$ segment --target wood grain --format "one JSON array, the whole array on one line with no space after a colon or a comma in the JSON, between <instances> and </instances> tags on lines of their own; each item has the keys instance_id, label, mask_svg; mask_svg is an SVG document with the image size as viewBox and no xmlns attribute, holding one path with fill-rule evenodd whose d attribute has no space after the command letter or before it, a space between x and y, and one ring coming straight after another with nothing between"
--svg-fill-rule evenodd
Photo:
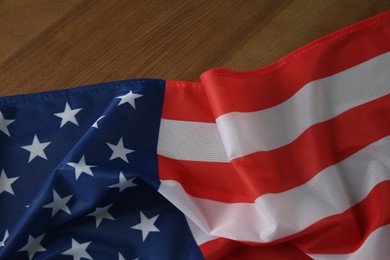
<instances>
[{"instance_id":1,"label":"wood grain","mask_svg":"<svg viewBox=\"0 0 390 260\"><path fill-rule=\"evenodd\" d=\"M311 1L297 0L250 0L244 1L230 0L206 1L126 0L95 1L87 0L39 0L35 1L21 0L2 0L0 6L0 96L67 88L82 85L124 79L141 77L197 81L202 72L215 67L225 67L236 70L245 70L257 68L273 62L297 48L313 40L353 23L390 9L390 0L344 0Z\"/></svg>"}]
</instances>

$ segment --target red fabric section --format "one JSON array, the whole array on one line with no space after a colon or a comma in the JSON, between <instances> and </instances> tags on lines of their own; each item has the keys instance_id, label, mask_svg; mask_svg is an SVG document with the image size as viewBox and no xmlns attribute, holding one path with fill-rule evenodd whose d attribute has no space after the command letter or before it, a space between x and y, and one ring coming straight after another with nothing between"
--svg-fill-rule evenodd
<instances>
[{"instance_id":1,"label":"red fabric section","mask_svg":"<svg viewBox=\"0 0 390 260\"><path fill-rule=\"evenodd\" d=\"M201 77L204 88L212 108L215 118L223 114L234 111L245 112L260 110L274 106L286 100L299 90L306 84L311 81L335 74L386 52L390 50L390 11L383 14L350 26L311 43L295 51L271 65L253 71L243 72L236 72L225 69L215 69L205 72Z\"/></svg>"},{"instance_id":2,"label":"red fabric section","mask_svg":"<svg viewBox=\"0 0 390 260\"><path fill-rule=\"evenodd\" d=\"M167 119L202 122L207 122L211 123L215 122L212 112L202 86L200 83L167 80L165 89L164 98L164 102L162 114L162 118Z\"/></svg>"},{"instance_id":3,"label":"red fabric section","mask_svg":"<svg viewBox=\"0 0 390 260\"><path fill-rule=\"evenodd\" d=\"M253 197L254 191L248 188L253 185L244 181L244 179L237 175L233 167L230 163L215 163L177 160L158 155L158 161L161 180L175 180L179 182L187 193L196 197L220 201L223 202L244 202Z\"/></svg>"},{"instance_id":4,"label":"red fabric section","mask_svg":"<svg viewBox=\"0 0 390 260\"><path fill-rule=\"evenodd\" d=\"M296 239L291 241L295 245L303 251L312 254L345 254L353 252L359 248L373 231L382 226L390 224L390 207L387 205L390 197L390 180L379 184L373 189L365 199L348 210L340 214L326 218L314 224L304 232L308 235L303 235Z\"/></svg>"},{"instance_id":5,"label":"red fabric section","mask_svg":"<svg viewBox=\"0 0 390 260\"><path fill-rule=\"evenodd\" d=\"M266 259L291 260L289 259L301 260L312 259L289 243L285 243L276 245L268 246L249 245L226 239L220 238L219 239L213 240L201 245L200 248L206 260L233 259L238 259L253 260Z\"/></svg>"}]
</instances>

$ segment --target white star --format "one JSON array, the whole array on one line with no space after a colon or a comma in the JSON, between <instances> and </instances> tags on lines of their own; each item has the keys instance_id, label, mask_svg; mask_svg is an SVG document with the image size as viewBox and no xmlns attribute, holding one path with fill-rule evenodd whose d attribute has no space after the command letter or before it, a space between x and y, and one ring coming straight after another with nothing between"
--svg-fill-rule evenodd
<instances>
[{"instance_id":1,"label":"white star","mask_svg":"<svg viewBox=\"0 0 390 260\"><path fill-rule=\"evenodd\" d=\"M134 187L138 185L133 182L133 180L136 178L134 177L130 179L126 179L126 178L122 172L120 172L119 179L119 183L115 184L109 186L109 188L119 188L119 192L123 191L125 189L130 187Z\"/></svg>"},{"instance_id":2,"label":"white star","mask_svg":"<svg viewBox=\"0 0 390 260\"><path fill-rule=\"evenodd\" d=\"M72 162L66 164L68 165L75 168L75 176L77 181L78 179L82 173L89 174L87 175L94 176L91 169L93 167L98 167L93 165L88 165L86 164L84 156L83 155L78 163Z\"/></svg>"},{"instance_id":3,"label":"white star","mask_svg":"<svg viewBox=\"0 0 390 260\"><path fill-rule=\"evenodd\" d=\"M121 99L118 105L119 106L123 104L128 103L135 109L135 99L144 96L140 94L135 94L130 90L131 91L127 94L117 97L117 99Z\"/></svg>"},{"instance_id":4,"label":"white star","mask_svg":"<svg viewBox=\"0 0 390 260\"><path fill-rule=\"evenodd\" d=\"M68 208L67 204L73 195L71 195L61 198L55 190L53 188L53 201L50 203L42 207L47 208L52 208L52 216L53 218L55 214L61 210L69 214L71 214L69 207Z\"/></svg>"},{"instance_id":5,"label":"white star","mask_svg":"<svg viewBox=\"0 0 390 260\"><path fill-rule=\"evenodd\" d=\"M29 259L32 259L37 252L42 252L47 250L43 247L42 248L41 242L44 236L44 234L40 236L36 238L35 238L30 235L27 243L24 247L19 250L19 252L22 251L27 251L29 256Z\"/></svg>"},{"instance_id":6,"label":"white star","mask_svg":"<svg viewBox=\"0 0 390 260\"><path fill-rule=\"evenodd\" d=\"M101 119L105 117L107 115L102 115L104 116L99 117L92 126L94 128L98 129L98 123Z\"/></svg>"},{"instance_id":7,"label":"white star","mask_svg":"<svg viewBox=\"0 0 390 260\"><path fill-rule=\"evenodd\" d=\"M2 170L0 177L0 194L4 193L2 192L7 192L13 195L15 195L12 187L10 186L20 177L16 177L8 178L4 170Z\"/></svg>"},{"instance_id":8,"label":"white star","mask_svg":"<svg viewBox=\"0 0 390 260\"><path fill-rule=\"evenodd\" d=\"M62 251L62 255L68 255L73 256L73 259L75 260L79 260L82 258L84 258L92 260L92 257L88 254L86 250L89 245L92 242L81 243L83 244L78 243L75 239L72 238L72 243L71 248L63 252Z\"/></svg>"},{"instance_id":9,"label":"white star","mask_svg":"<svg viewBox=\"0 0 390 260\"><path fill-rule=\"evenodd\" d=\"M34 137L31 145L23 146L21 147L24 149L30 152L29 161L27 162L31 162L34 158L38 156L42 158L47 160L46 153L45 155L44 149L52 142L47 142L41 143L38 138L36 134Z\"/></svg>"},{"instance_id":10,"label":"white star","mask_svg":"<svg viewBox=\"0 0 390 260\"><path fill-rule=\"evenodd\" d=\"M131 227L132 229L136 229L142 231L142 236L144 242L146 238L150 232L160 232L160 231L154 224L157 219L160 216L158 215L157 215L149 219L140 211L140 215L141 221L140 223Z\"/></svg>"},{"instance_id":11,"label":"white star","mask_svg":"<svg viewBox=\"0 0 390 260\"><path fill-rule=\"evenodd\" d=\"M1 131L7 135L10 136L9 130L8 129L8 125L15 121L16 120L5 119L1 111L0 112L0 131Z\"/></svg>"},{"instance_id":12,"label":"white star","mask_svg":"<svg viewBox=\"0 0 390 260\"><path fill-rule=\"evenodd\" d=\"M123 140L121 137L117 145L112 144L108 143L107 144L110 148L112 150L112 154L109 160L114 160L112 159L120 158L126 162L129 163L128 158L127 160L127 155L135 151L124 147Z\"/></svg>"},{"instance_id":13,"label":"white star","mask_svg":"<svg viewBox=\"0 0 390 260\"><path fill-rule=\"evenodd\" d=\"M96 217L96 228L98 228L103 219L115 220L112 215L108 212L109 208L113 205L111 204L105 207L97 207L94 212L91 213L86 216L91 216Z\"/></svg>"},{"instance_id":14,"label":"white star","mask_svg":"<svg viewBox=\"0 0 390 260\"><path fill-rule=\"evenodd\" d=\"M4 247L5 246L5 242L9 236L9 234L8 230L6 230L4 235L2 241L0 241L0 247Z\"/></svg>"},{"instance_id":15,"label":"white star","mask_svg":"<svg viewBox=\"0 0 390 260\"><path fill-rule=\"evenodd\" d=\"M74 124L78 125L78 123L75 117L75 116L82 108L75 109L71 109L68 103L66 103L65 107L64 112L59 113L55 113L54 115L61 118L62 119L61 123L60 128L66 124L66 123L70 122Z\"/></svg>"}]
</instances>

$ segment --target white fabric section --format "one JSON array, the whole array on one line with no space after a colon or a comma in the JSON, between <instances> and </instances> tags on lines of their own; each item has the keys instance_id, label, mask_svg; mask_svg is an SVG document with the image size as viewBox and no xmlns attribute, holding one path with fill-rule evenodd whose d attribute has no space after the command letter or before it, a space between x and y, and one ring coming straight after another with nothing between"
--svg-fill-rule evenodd
<instances>
[{"instance_id":1,"label":"white fabric section","mask_svg":"<svg viewBox=\"0 0 390 260\"><path fill-rule=\"evenodd\" d=\"M316 254L310 255L312 258L320 260L356 260L367 259L384 260L390 258L390 225L386 225L379 228L370 234L364 243L359 249L352 253L348 254Z\"/></svg>"},{"instance_id":2,"label":"white fabric section","mask_svg":"<svg viewBox=\"0 0 390 260\"><path fill-rule=\"evenodd\" d=\"M193 236L196 242L199 246L209 241L217 239L217 237L211 236L207 234L194 223L193 224L192 220L186 217L187 222Z\"/></svg>"},{"instance_id":3,"label":"white fabric section","mask_svg":"<svg viewBox=\"0 0 390 260\"><path fill-rule=\"evenodd\" d=\"M341 162L325 169L316 175L313 179L302 185L285 192L260 196L254 203L226 203L194 197L187 194L179 182L170 180L161 182L159 191L200 228L208 235L228 238L236 240L258 242L268 242L294 234L306 228L312 224L326 217L343 212L366 197L372 188L379 183L390 179L390 137L386 137L374 143Z\"/></svg>"},{"instance_id":4,"label":"white fabric section","mask_svg":"<svg viewBox=\"0 0 390 260\"><path fill-rule=\"evenodd\" d=\"M194 122L174 120L162 119L160 127L157 150L158 154L162 155L169 158L180 160L200 161L209 162L227 162L229 161L227 156L217 127L215 123Z\"/></svg>"},{"instance_id":5,"label":"white fabric section","mask_svg":"<svg viewBox=\"0 0 390 260\"><path fill-rule=\"evenodd\" d=\"M356 66L332 76L314 81L307 84L288 100L276 106L264 110L252 112L236 112L228 113L218 117L216 121L228 156L231 160L240 157L259 151L269 151L285 145L293 141L308 128L314 124L328 120L354 107L365 103L390 93L390 75L389 71L390 65L390 51Z\"/></svg>"}]
</instances>

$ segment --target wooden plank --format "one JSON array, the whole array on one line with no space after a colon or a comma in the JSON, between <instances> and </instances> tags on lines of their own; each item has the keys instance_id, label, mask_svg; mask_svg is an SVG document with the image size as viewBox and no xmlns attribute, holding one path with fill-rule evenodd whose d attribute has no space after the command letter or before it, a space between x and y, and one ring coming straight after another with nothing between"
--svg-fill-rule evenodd
<instances>
[{"instance_id":1,"label":"wooden plank","mask_svg":"<svg viewBox=\"0 0 390 260\"><path fill-rule=\"evenodd\" d=\"M37 1L32 9L32 1L21 0L12 7L11 0L0 3L0 35L21 31L17 36L8 35L0 41L0 95L7 95L73 87L80 85L131 78L148 77L197 81L201 72L214 67L226 67L238 70L254 69L272 62L301 46L315 39L345 26L389 9L390 5L388 0L367 1L363 0L352 0L342 1L336 0L320 1L282 0L240 1L232 0L204 1L127 0L93 1Z\"/></svg>"},{"instance_id":2,"label":"wooden plank","mask_svg":"<svg viewBox=\"0 0 390 260\"><path fill-rule=\"evenodd\" d=\"M24 45L36 37L40 33L62 16L79 2L80 0L57 1L49 0L26 1L2 0L0 4L0 62L5 60Z\"/></svg>"}]
</instances>

